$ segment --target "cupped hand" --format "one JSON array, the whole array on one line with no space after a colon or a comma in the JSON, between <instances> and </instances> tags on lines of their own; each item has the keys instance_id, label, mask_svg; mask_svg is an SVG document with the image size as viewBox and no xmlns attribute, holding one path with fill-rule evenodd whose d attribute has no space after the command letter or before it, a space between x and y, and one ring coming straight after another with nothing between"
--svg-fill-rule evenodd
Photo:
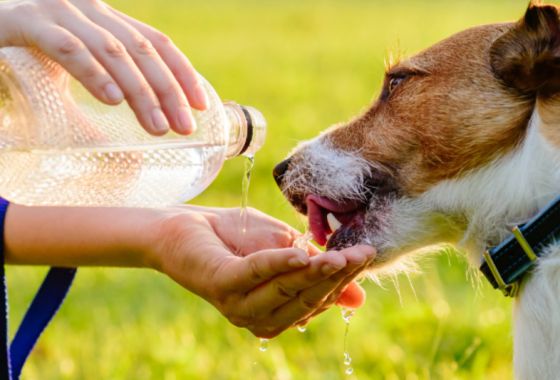
<instances>
[{"instance_id":1,"label":"cupped hand","mask_svg":"<svg viewBox=\"0 0 560 380\"><path fill-rule=\"evenodd\" d=\"M320 254L311 244L308 252L298 248L290 248L299 234L287 225L255 210L249 210L245 236L240 233L240 218L238 209L207 209L188 206L162 220L160 238L156 256L160 258L159 269L183 286L206 299L234 324L248 329L256 336L270 338L293 326L306 323L311 317L321 312L340 300L347 306L359 306L363 301L363 293L353 281L370 263L375 253L371 247L361 246Z\"/></svg>"},{"instance_id":2,"label":"cupped hand","mask_svg":"<svg viewBox=\"0 0 560 380\"><path fill-rule=\"evenodd\" d=\"M161 135L171 128L182 135L193 132L194 122L190 106L202 110L206 108L208 100L193 66L166 35L153 28L117 11L100 0L11 0L0 2L0 47L11 46L22 46L35 47L60 64L99 100L108 104L117 104L126 99L142 126L151 134Z\"/></svg>"}]
</instances>

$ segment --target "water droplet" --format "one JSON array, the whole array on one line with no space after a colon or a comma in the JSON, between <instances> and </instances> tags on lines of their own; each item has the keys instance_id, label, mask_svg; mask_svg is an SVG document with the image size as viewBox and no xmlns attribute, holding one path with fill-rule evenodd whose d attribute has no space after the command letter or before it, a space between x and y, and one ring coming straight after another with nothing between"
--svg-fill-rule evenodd
<instances>
[{"instance_id":1,"label":"water droplet","mask_svg":"<svg viewBox=\"0 0 560 380\"><path fill-rule=\"evenodd\" d=\"M341 310L343 320L347 325L349 324L351 319L354 315L355 314L355 310L351 309L343 308Z\"/></svg>"},{"instance_id":2,"label":"water droplet","mask_svg":"<svg viewBox=\"0 0 560 380\"><path fill-rule=\"evenodd\" d=\"M304 234L299 236L295 239L293 243L293 247L296 248L302 249L307 251L308 247L308 245L310 242L312 238L312 234L309 230L304 233Z\"/></svg>"},{"instance_id":3,"label":"water droplet","mask_svg":"<svg viewBox=\"0 0 560 380\"><path fill-rule=\"evenodd\" d=\"M261 338L260 341L259 350L262 352L266 352L268 349L269 339Z\"/></svg>"},{"instance_id":4,"label":"water droplet","mask_svg":"<svg viewBox=\"0 0 560 380\"><path fill-rule=\"evenodd\" d=\"M345 372L346 375L353 375L353 368L351 367L352 359L347 349L348 339L349 326L351 318L356 314L354 309L341 308L341 312L343 320L345 324L344 341L344 360L343 362L346 367Z\"/></svg>"},{"instance_id":5,"label":"water droplet","mask_svg":"<svg viewBox=\"0 0 560 380\"><path fill-rule=\"evenodd\" d=\"M301 333L305 333L307 329L306 326L297 326L297 330Z\"/></svg>"},{"instance_id":6,"label":"water droplet","mask_svg":"<svg viewBox=\"0 0 560 380\"><path fill-rule=\"evenodd\" d=\"M348 366L352 363L352 359L347 351L346 353L345 351L344 356L344 363L347 367Z\"/></svg>"}]
</instances>

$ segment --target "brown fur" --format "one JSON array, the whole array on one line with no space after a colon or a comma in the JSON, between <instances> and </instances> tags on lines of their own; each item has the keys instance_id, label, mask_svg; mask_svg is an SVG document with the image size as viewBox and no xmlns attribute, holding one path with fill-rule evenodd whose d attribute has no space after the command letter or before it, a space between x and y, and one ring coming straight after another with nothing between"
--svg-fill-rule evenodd
<instances>
[{"instance_id":1,"label":"brown fur","mask_svg":"<svg viewBox=\"0 0 560 380\"><path fill-rule=\"evenodd\" d=\"M558 122L560 119L560 95L556 95L540 99L537 102L537 108L542 120L541 130L548 142L557 147L560 147L560 132L558 128Z\"/></svg>"},{"instance_id":2,"label":"brown fur","mask_svg":"<svg viewBox=\"0 0 560 380\"><path fill-rule=\"evenodd\" d=\"M338 147L344 150L361 151L366 160L384 165L392 172L400 190L409 195L417 195L441 180L457 177L488 162L494 158L513 149L521 139L534 105L533 100L511 92L497 80L490 64L490 50L495 40L513 27L513 23L472 28L439 43L410 59L399 64L388 72L383 93L377 101L365 114L346 125L331 131L328 137ZM390 94L385 95L390 77L408 72L406 79Z\"/></svg>"},{"instance_id":3,"label":"brown fur","mask_svg":"<svg viewBox=\"0 0 560 380\"><path fill-rule=\"evenodd\" d=\"M331 131L329 137L333 144L345 150L361 151L366 159L386 166L403 192L409 195L419 194L441 180L458 177L513 149L522 139L537 96L541 99L545 117L555 109L551 95L560 89L560 30L557 7L531 4L524 18L516 24L501 24L478 27L459 33L390 69L386 77L384 89L379 99L365 114L346 125ZM392 93L388 93L389 82L395 77L405 78ZM549 130L550 139L560 145L560 133Z\"/></svg>"},{"instance_id":4,"label":"brown fur","mask_svg":"<svg viewBox=\"0 0 560 380\"><path fill-rule=\"evenodd\" d=\"M538 6L534 4L530 4L525 16L510 30L498 39L493 45L490 52L491 65L498 78L502 80L510 87L530 96L538 95L545 96L556 93L560 88L560 26L558 9L553 5Z\"/></svg>"}]
</instances>

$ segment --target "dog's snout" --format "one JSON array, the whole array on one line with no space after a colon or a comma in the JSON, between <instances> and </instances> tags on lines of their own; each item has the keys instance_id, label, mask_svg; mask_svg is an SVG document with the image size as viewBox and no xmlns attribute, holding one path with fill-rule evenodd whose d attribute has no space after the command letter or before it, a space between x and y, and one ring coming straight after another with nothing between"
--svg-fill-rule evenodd
<instances>
[{"instance_id":1,"label":"dog's snout","mask_svg":"<svg viewBox=\"0 0 560 380\"><path fill-rule=\"evenodd\" d=\"M289 158L285 160L276 165L273 170L273 176L278 186L281 186L282 181L283 177L289 166L290 160Z\"/></svg>"}]
</instances>

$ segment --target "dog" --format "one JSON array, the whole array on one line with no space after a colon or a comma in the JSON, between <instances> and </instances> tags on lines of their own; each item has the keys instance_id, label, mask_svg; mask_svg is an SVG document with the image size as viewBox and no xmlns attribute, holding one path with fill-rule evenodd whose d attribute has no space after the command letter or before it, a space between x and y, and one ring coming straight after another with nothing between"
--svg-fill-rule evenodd
<instances>
[{"instance_id":1,"label":"dog","mask_svg":"<svg viewBox=\"0 0 560 380\"><path fill-rule=\"evenodd\" d=\"M421 248L443 243L453 244L468 253L469 261L478 266L486 248L498 245L511 234L511 228L529 220L560 194L560 13L558 7L532 1L522 19L517 22L478 26L456 34L415 55L388 68L379 98L364 113L350 121L328 129L318 137L300 144L288 157L274 168L273 175L286 198L300 212L307 215L314 240L329 249L339 249L358 244L370 244L379 251L372 269L387 267ZM531 271L525 275L514 303L514 369L518 379L560 379L560 243L553 241L543 247L543 253Z\"/></svg>"}]
</instances>

